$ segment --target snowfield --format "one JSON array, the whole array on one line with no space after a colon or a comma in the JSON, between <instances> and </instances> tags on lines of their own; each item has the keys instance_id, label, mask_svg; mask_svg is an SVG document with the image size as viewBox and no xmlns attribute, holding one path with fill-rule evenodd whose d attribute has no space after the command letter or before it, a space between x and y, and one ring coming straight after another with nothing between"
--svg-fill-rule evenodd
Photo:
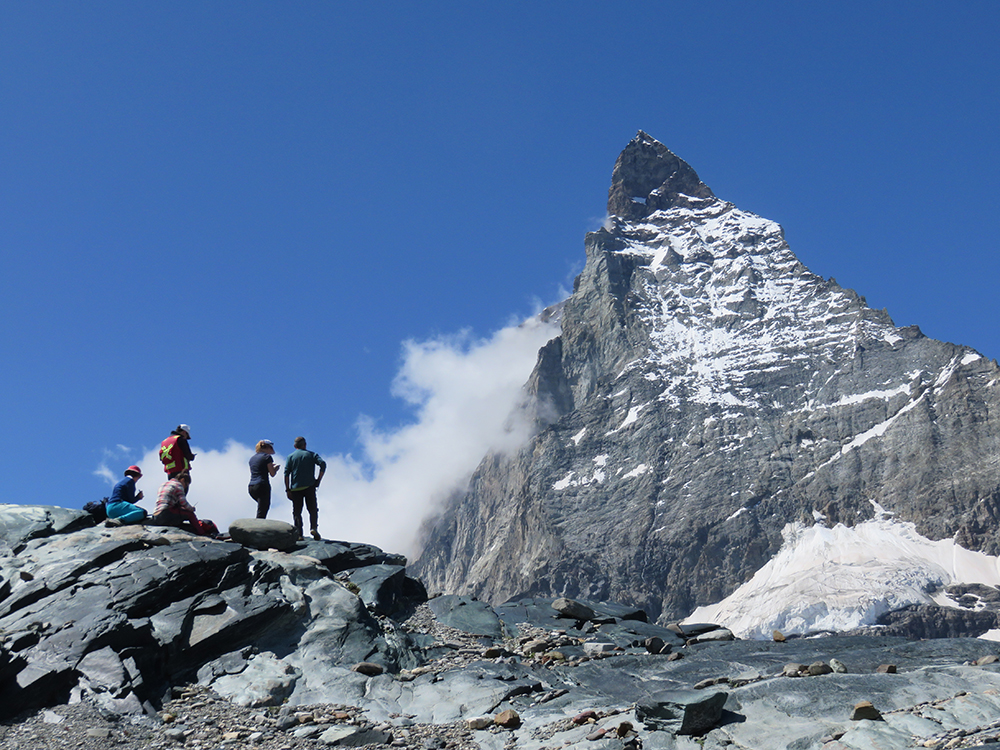
<instances>
[{"instance_id":1,"label":"snowfield","mask_svg":"<svg viewBox=\"0 0 1000 750\"><path fill-rule=\"evenodd\" d=\"M940 589L953 583L1000 585L1000 558L968 550L949 540L932 541L917 533L913 524L896 521L884 512L877 517L854 527L790 524L783 530L784 542L777 555L729 597L713 605L699 607L684 622L715 622L728 628L741 639L771 639L773 629L787 635L826 630L839 631L874 624L881 614L909 605L933 603L946 606L957 606Z\"/></svg>"}]
</instances>

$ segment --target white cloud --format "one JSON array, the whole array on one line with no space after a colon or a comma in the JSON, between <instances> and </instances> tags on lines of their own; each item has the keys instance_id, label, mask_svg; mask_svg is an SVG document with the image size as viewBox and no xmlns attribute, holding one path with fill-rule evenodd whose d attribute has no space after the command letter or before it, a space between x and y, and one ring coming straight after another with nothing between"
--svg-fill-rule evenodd
<instances>
[{"instance_id":1,"label":"white cloud","mask_svg":"<svg viewBox=\"0 0 1000 750\"><path fill-rule=\"evenodd\" d=\"M372 543L388 551L412 555L419 526L454 491L463 487L480 461L490 449L510 450L527 438L527 427L508 422L537 358L538 349L559 332L555 326L533 321L505 328L487 339L475 339L467 332L421 342L409 341L404 344L404 360L391 391L414 407L416 421L390 430L380 429L369 417L359 417L360 460L348 455L324 456L329 465L319 491L320 529L325 538ZM223 531L236 518L255 516L256 505L245 489L249 476L247 463L254 449L230 439L221 450L205 450L194 444L193 483L188 497L202 517L211 518ZM151 512L164 475L156 450L150 450L139 463L144 475L137 485L148 497L140 504ZM284 494L281 471L272 480L271 518L291 522L291 507ZM96 473L111 478L113 473L103 465ZM275 455L276 462L284 465L284 457Z\"/></svg>"},{"instance_id":2,"label":"white cloud","mask_svg":"<svg viewBox=\"0 0 1000 750\"><path fill-rule=\"evenodd\" d=\"M97 476L103 477L108 483L112 485L118 481L118 479L112 470L108 467L106 463L102 463L93 473Z\"/></svg>"},{"instance_id":3,"label":"white cloud","mask_svg":"<svg viewBox=\"0 0 1000 750\"><path fill-rule=\"evenodd\" d=\"M123 459L127 459L132 450L127 447L119 444L113 449L104 448L102 452L103 454L103 459L101 463L93 473L96 476L103 477L108 484L113 486L124 475L118 474L108 466L109 463L120 464Z\"/></svg>"}]
</instances>

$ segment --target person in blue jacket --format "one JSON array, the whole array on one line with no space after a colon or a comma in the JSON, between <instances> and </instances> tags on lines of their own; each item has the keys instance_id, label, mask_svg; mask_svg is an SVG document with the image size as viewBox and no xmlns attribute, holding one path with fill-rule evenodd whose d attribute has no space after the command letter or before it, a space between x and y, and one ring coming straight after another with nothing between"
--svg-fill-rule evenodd
<instances>
[{"instance_id":1,"label":"person in blue jacket","mask_svg":"<svg viewBox=\"0 0 1000 750\"><path fill-rule=\"evenodd\" d=\"M136 492L136 481L143 476L139 466L133 465L124 471L125 478L119 481L114 487L106 505L106 511L109 519L117 519L124 524L140 523L147 517L147 511L135 504L143 498L143 491Z\"/></svg>"}]
</instances>

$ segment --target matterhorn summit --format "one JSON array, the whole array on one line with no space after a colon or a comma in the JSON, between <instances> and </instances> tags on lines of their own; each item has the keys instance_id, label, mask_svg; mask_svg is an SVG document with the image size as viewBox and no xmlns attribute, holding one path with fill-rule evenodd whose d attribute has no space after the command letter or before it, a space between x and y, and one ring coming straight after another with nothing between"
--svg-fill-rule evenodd
<instances>
[{"instance_id":1,"label":"matterhorn summit","mask_svg":"<svg viewBox=\"0 0 1000 750\"><path fill-rule=\"evenodd\" d=\"M966 550L995 556L1000 522L1000 368L968 347L928 339L914 326L898 329L885 311L872 310L856 292L811 273L794 255L778 225L719 199L688 164L641 130L624 149L613 168L606 227L586 236L586 265L561 309L561 334L544 346L524 390L537 432L519 451L486 456L467 487L427 529L418 571L430 590L476 595L495 604L517 596L564 596L627 602L669 621L728 597L778 555L790 526L853 529L876 518L906 525L927 541L947 539Z\"/></svg>"}]
</instances>

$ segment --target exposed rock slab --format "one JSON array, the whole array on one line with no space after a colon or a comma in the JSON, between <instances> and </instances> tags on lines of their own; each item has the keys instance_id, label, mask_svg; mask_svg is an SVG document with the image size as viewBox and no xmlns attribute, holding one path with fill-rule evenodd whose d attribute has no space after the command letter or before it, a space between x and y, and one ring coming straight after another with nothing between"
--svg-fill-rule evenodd
<instances>
[{"instance_id":1,"label":"exposed rock slab","mask_svg":"<svg viewBox=\"0 0 1000 750\"><path fill-rule=\"evenodd\" d=\"M0 712L7 716L26 707L61 703L72 693L95 696L112 711L146 711L167 686L207 668L211 674L235 674L243 671L261 648L298 655L292 669L309 669L313 680L340 665L372 660L393 669L417 664L416 646L404 635L383 629L358 597L333 578L333 569L356 569L372 561L399 560L374 547L333 542L295 547L290 553L256 551L237 543L212 540L168 527L95 527L89 514L44 507L2 505L0 509L0 541L8 552L0 557ZM290 688L309 691L310 679L289 681ZM205 667L224 654L223 665ZM400 591L396 603L404 604L405 592Z\"/></svg>"},{"instance_id":2,"label":"exposed rock slab","mask_svg":"<svg viewBox=\"0 0 1000 750\"><path fill-rule=\"evenodd\" d=\"M468 633L443 624L428 606L408 606L419 626L370 612L374 607L338 580L372 566L374 581L388 581L401 572L385 561L363 566L343 555L352 545L321 546L346 569L336 574L315 555L257 550L159 527L93 527L56 533L29 514L32 533L15 532L20 553L0 557L0 669L6 718L31 705L52 706L52 722L69 701L84 701L108 715L150 716L145 742L186 740L193 728L156 722L162 699L191 679L229 700L236 711L260 711L269 732L284 733L280 746L293 748L321 737L381 741L406 724L468 726L482 717L509 717L508 728L476 721L476 743L485 748L618 747L634 739L645 748L814 747L834 736L850 748L903 747L901 738L945 744L957 736L986 739L1000 710L1000 644L965 638L917 641L888 637L791 638L785 642L713 641L696 644L670 629L646 622L636 609L587 600L579 601L595 618L584 621L559 616L550 599L523 599L498 608L462 597L440 598L441 620L468 625ZM132 750L119 728L95 727L102 740ZM883 720L851 719L854 706L867 700ZM635 707L664 707L666 692L675 696L672 720ZM310 706L346 707L325 712L333 726L309 723L317 714ZM394 559L362 545L358 548L364 561ZM648 653L647 638L663 639L667 652ZM708 622L684 635L708 635L718 629ZM0 724L0 739L16 736L7 724ZM219 743L235 742L241 735L221 733ZM784 677L788 663L806 665ZM684 731L702 732L695 743Z\"/></svg>"},{"instance_id":3,"label":"exposed rock slab","mask_svg":"<svg viewBox=\"0 0 1000 750\"><path fill-rule=\"evenodd\" d=\"M470 634L501 638L504 634L502 623L493 608L487 604L468 597L444 595L430 600L428 605L440 621L449 626Z\"/></svg>"}]
</instances>

